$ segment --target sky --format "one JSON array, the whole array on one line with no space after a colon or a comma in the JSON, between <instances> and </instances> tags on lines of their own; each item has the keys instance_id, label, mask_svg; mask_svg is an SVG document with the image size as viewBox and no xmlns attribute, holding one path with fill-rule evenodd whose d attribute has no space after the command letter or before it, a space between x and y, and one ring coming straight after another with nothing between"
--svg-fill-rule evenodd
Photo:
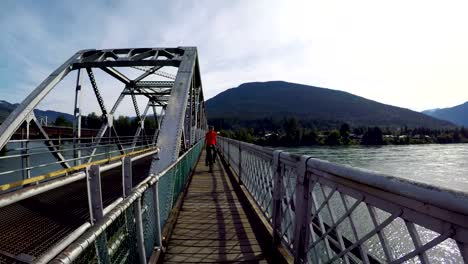
<instances>
[{"instance_id":1,"label":"sky","mask_svg":"<svg viewBox=\"0 0 468 264\"><path fill-rule=\"evenodd\" d=\"M210 98L223 91L245 82L281 80L346 91L373 100L418 111L435 108L452 106L468 101L468 1L393 0L389 1L340 1L250 0L228 1L206 0L193 1L185 0L165 1L149 0L107 1L50 1L2 0L0 4L0 100L20 102L55 69L78 50L85 49L148 47L197 46L205 97ZM73 95L73 77L68 77L40 104L41 108L71 112L70 99ZM116 97L119 91L112 85L103 85L103 94ZM97 104L90 104L87 111L97 111Z\"/></svg>"}]
</instances>

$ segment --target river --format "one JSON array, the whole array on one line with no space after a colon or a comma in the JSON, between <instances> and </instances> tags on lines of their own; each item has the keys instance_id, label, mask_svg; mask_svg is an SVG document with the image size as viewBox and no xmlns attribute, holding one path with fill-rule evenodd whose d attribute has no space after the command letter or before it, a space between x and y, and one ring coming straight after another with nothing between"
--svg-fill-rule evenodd
<instances>
[{"instance_id":1,"label":"river","mask_svg":"<svg viewBox=\"0 0 468 264\"><path fill-rule=\"evenodd\" d=\"M381 146L368 147L364 146L330 147L307 147L283 149L294 153L311 155L312 157L337 163L383 173L460 191L468 192L468 144L452 144L448 145L428 144L429 145ZM414 249L403 222L400 218L385 229L393 258L400 257ZM429 259L435 263L463 263L456 244L451 238L427 252ZM353 215L361 228L366 229L372 226L365 208L358 207ZM378 239L372 238L366 245L370 253L380 259L384 259ZM434 238L436 234L426 228L418 227L419 234L426 243ZM341 230L346 237L352 237L352 232L348 224ZM406 263L420 263L418 259L414 259ZM330 222L330 218L325 215L324 222ZM332 199L331 203L339 205L339 202ZM318 197L319 200L323 201L323 197Z\"/></svg>"},{"instance_id":2,"label":"river","mask_svg":"<svg viewBox=\"0 0 468 264\"><path fill-rule=\"evenodd\" d=\"M316 158L360 168L362 168L395 176L461 191L468 192L468 144L449 144L445 145L433 144L427 144L423 145L403 145L374 146L368 147L364 146L330 147L307 147L284 149L299 154L307 154Z\"/></svg>"}]
</instances>

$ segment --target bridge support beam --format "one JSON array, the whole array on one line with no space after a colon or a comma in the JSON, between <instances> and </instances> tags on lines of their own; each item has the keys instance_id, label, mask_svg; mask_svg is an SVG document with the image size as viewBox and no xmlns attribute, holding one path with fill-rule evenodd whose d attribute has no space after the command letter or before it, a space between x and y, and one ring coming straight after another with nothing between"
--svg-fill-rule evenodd
<instances>
[{"instance_id":1,"label":"bridge support beam","mask_svg":"<svg viewBox=\"0 0 468 264\"><path fill-rule=\"evenodd\" d=\"M178 158L181 144L181 140L183 136L185 116L187 108L188 99L195 66L197 59L197 53L195 48L186 48L179 67L174 85L165 111L165 115L158 138L158 146L162 146L158 161L153 161L151 167L150 172L156 175L166 168Z\"/></svg>"},{"instance_id":2,"label":"bridge support beam","mask_svg":"<svg viewBox=\"0 0 468 264\"><path fill-rule=\"evenodd\" d=\"M81 144L80 140L81 136L81 106L80 108L81 103L82 91L81 93L82 88L81 84L83 76L83 72L79 68L77 71L77 77L75 93L75 100L74 115L73 132L74 154L75 162L75 166L81 164Z\"/></svg>"}]
</instances>

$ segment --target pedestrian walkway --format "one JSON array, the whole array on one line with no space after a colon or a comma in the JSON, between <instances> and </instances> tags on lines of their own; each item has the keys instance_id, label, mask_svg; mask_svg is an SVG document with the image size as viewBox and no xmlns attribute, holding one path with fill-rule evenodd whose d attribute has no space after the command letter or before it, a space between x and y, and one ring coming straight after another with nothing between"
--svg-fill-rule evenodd
<instances>
[{"instance_id":1,"label":"pedestrian walkway","mask_svg":"<svg viewBox=\"0 0 468 264\"><path fill-rule=\"evenodd\" d=\"M170 237L164 263L216 262L243 263L268 263L262 245L260 237L256 234L253 222L244 208L243 202L236 193L229 176L218 158L211 174L205 163L205 152L203 152L197 166L185 197L171 237Z\"/></svg>"}]
</instances>

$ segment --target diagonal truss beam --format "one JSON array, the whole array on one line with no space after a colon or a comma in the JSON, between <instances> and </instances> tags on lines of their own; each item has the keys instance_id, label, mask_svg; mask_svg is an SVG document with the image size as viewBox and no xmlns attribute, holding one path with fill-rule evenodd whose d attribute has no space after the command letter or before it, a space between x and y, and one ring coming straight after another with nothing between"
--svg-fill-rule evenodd
<instances>
[{"instance_id":1,"label":"diagonal truss beam","mask_svg":"<svg viewBox=\"0 0 468 264\"><path fill-rule=\"evenodd\" d=\"M102 112L103 116L106 116L107 115L107 111L105 106L104 101L101 95L99 90L95 79L94 74L91 68L86 68L86 70L94 92L99 105Z\"/></svg>"},{"instance_id":2,"label":"diagonal truss beam","mask_svg":"<svg viewBox=\"0 0 468 264\"><path fill-rule=\"evenodd\" d=\"M0 127L0 149L4 147L12 136L17 130L32 111L42 100L71 70L71 65L76 62L77 62L81 55L87 51L82 49L75 54L59 67L51 74L34 90L28 95L18 107L16 107L4 121Z\"/></svg>"},{"instance_id":3,"label":"diagonal truss beam","mask_svg":"<svg viewBox=\"0 0 468 264\"><path fill-rule=\"evenodd\" d=\"M100 143L102 138L109 127L109 122L103 122L103 123L96 137L96 140L94 144L94 147L88 159L88 163L91 162L97 150L97 148ZM113 108L111 110L110 115L113 115L122 101L125 95L122 92L114 104Z\"/></svg>"},{"instance_id":4,"label":"diagonal truss beam","mask_svg":"<svg viewBox=\"0 0 468 264\"><path fill-rule=\"evenodd\" d=\"M164 66L156 66L152 68L141 75L134 80L134 82L138 82L150 75L154 73L163 67Z\"/></svg>"},{"instance_id":5,"label":"diagonal truss beam","mask_svg":"<svg viewBox=\"0 0 468 264\"><path fill-rule=\"evenodd\" d=\"M132 91L131 95L133 104L137 118L139 119L137 120L141 120L140 112L139 109L136 98L135 93Z\"/></svg>"},{"instance_id":6,"label":"diagonal truss beam","mask_svg":"<svg viewBox=\"0 0 468 264\"><path fill-rule=\"evenodd\" d=\"M54 143L49 137L47 133L43 128L39 121L37 119L33 113L32 115L32 119L33 123L42 135L43 136L45 140L44 142L53 156L59 161L61 166L65 168L69 168L71 167L65 159L59 150Z\"/></svg>"},{"instance_id":7,"label":"diagonal truss beam","mask_svg":"<svg viewBox=\"0 0 468 264\"><path fill-rule=\"evenodd\" d=\"M174 80L177 78L174 75L166 72L160 71L155 71L149 74L153 74L157 75L170 79ZM138 66L133 66L133 68L143 71L147 72L147 73L151 70L147 70L146 68ZM180 70L180 67L179 68Z\"/></svg>"},{"instance_id":8,"label":"diagonal truss beam","mask_svg":"<svg viewBox=\"0 0 468 264\"><path fill-rule=\"evenodd\" d=\"M111 67L101 67L101 71L102 70L110 75L116 79L127 85L130 83L130 79L128 78L123 74L115 69Z\"/></svg>"}]
</instances>

